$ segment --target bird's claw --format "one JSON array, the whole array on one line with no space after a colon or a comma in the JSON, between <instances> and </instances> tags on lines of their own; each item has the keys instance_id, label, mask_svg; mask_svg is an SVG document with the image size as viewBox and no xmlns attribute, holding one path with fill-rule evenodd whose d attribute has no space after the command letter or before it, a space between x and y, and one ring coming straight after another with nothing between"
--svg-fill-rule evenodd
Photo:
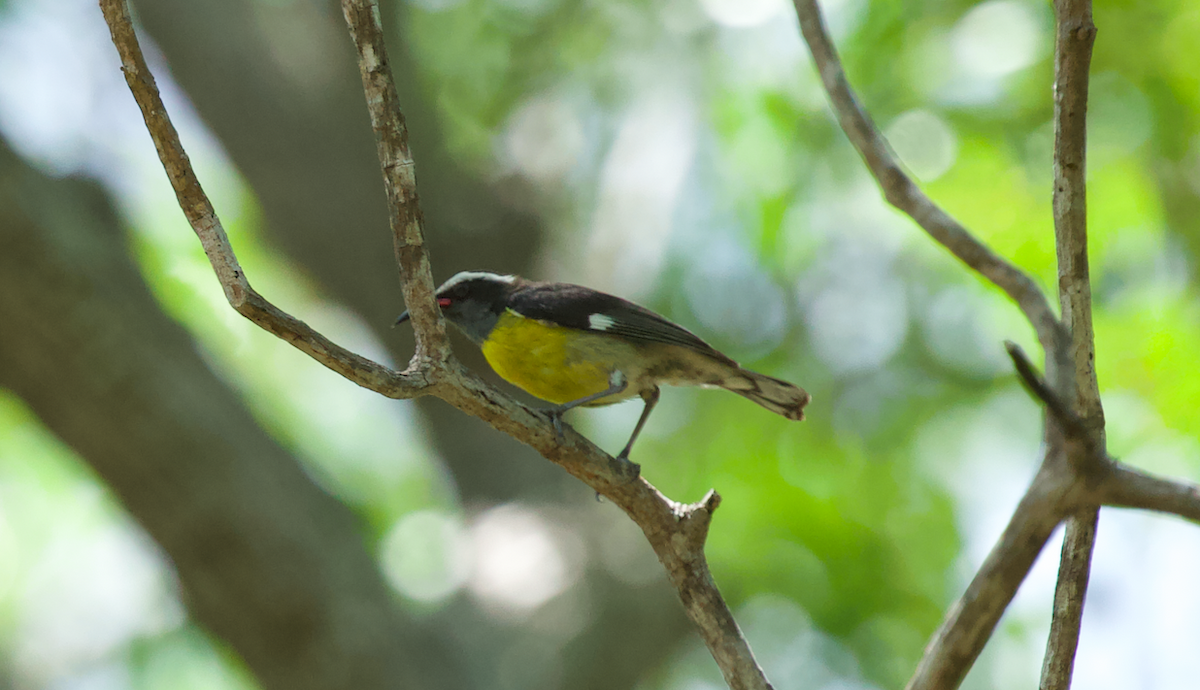
<instances>
[{"instance_id":1,"label":"bird's claw","mask_svg":"<svg viewBox=\"0 0 1200 690\"><path fill-rule=\"evenodd\" d=\"M640 476L640 465L629 460L626 453L621 455L617 456L617 460L626 463L627 467L629 468L627 482L632 482L637 480Z\"/></svg>"},{"instance_id":2,"label":"bird's claw","mask_svg":"<svg viewBox=\"0 0 1200 690\"><path fill-rule=\"evenodd\" d=\"M565 438L563 430L562 416L562 412L557 410L551 410L548 412L556 434L556 438L559 444L565 443Z\"/></svg>"}]
</instances>

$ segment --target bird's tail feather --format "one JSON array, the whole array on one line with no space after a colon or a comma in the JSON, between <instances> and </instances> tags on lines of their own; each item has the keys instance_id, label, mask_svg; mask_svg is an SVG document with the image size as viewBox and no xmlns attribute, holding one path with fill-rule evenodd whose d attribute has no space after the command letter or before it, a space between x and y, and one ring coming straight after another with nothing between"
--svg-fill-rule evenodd
<instances>
[{"instance_id":1,"label":"bird's tail feather","mask_svg":"<svg viewBox=\"0 0 1200 690\"><path fill-rule=\"evenodd\" d=\"M803 409L811 399L806 391L788 382L740 368L736 375L727 378L722 387L748 399L771 411L793 420L804 420Z\"/></svg>"}]
</instances>

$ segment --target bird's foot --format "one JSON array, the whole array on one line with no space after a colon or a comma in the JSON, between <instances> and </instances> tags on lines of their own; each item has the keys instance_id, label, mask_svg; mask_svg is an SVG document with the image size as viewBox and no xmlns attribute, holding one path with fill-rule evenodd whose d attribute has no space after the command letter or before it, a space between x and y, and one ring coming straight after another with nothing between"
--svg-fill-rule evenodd
<instances>
[{"instance_id":1,"label":"bird's foot","mask_svg":"<svg viewBox=\"0 0 1200 690\"><path fill-rule=\"evenodd\" d=\"M565 438L564 434L562 417L563 411L556 408L552 408L547 411L556 434L556 440L560 445L565 443Z\"/></svg>"}]
</instances>

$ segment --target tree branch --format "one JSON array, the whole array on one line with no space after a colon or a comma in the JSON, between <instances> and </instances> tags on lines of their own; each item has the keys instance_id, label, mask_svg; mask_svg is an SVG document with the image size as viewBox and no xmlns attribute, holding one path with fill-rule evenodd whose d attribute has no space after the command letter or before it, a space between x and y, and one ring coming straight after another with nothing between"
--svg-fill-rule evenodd
<instances>
[{"instance_id":1,"label":"tree branch","mask_svg":"<svg viewBox=\"0 0 1200 690\"><path fill-rule=\"evenodd\" d=\"M1063 335L1061 327L1044 293L1026 273L991 250L925 195L895 161L875 124L859 104L848 82L842 65L815 0L793 0L803 36L808 45L840 125L880 186L888 202L909 216L933 238L968 266L997 286L1013 299L1034 328L1040 342L1047 353L1052 352Z\"/></svg>"},{"instance_id":2,"label":"tree branch","mask_svg":"<svg viewBox=\"0 0 1200 690\"><path fill-rule=\"evenodd\" d=\"M1091 506L1082 509L1068 520L1062 548L1050 630L1039 686L1039 690L1055 690L1069 688L1080 633L1084 601L1087 588L1099 514L1099 507Z\"/></svg>"},{"instance_id":3,"label":"tree branch","mask_svg":"<svg viewBox=\"0 0 1200 690\"><path fill-rule=\"evenodd\" d=\"M1062 322L1056 320L1044 294L1026 274L989 250L923 194L892 157L882 136L855 98L814 0L793 0L800 24L840 125L865 162L891 204L909 215L932 237L970 267L1007 292L1034 327L1046 355L1048 384L1040 378L1018 347L1010 343L1008 348L1023 382L1047 407L1046 453L1042 466L998 543L930 643L908 688L955 688L960 684L1056 524L1069 515L1051 632L1041 682L1043 690L1067 690L1070 682L1100 504L1136 507L1173 513L1192 520L1200 520L1200 488L1157 478L1117 464L1106 455L1103 412L1096 377L1086 226L1086 112L1089 68L1095 33L1090 0L1056 0L1054 210Z\"/></svg>"},{"instance_id":4,"label":"tree branch","mask_svg":"<svg viewBox=\"0 0 1200 690\"><path fill-rule=\"evenodd\" d=\"M147 66L130 19L128 7L124 0L99 0L120 58L127 83L142 112L146 125L175 192L179 205L200 241L231 306L242 315L269 332L287 341L322 364L361 386L394 398L409 398L423 394L430 384L427 370L422 369L401 374L358 355L330 341L303 322L280 310L253 290L240 266L214 208L202 188L163 104L153 76Z\"/></svg>"},{"instance_id":5,"label":"tree branch","mask_svg":"<svg viewBox=\"0 0 1200 690\"><path fill-rule=\"evenodd\" d=\"M949 610L944 621L927 646L922 658L906 686L906 690L952 689L958 687L992 634L1002 615L1062 517L1061 507L1073 500L1073 476L1061 471L1061 464L1048 457L1020 502L1002 535L959 600Z\"/></svg>"},{"instance_id":6,"label":"tree branch","mask_svg":"<svg viewBox=\"0 0 1200 690\"><path fill-rule=\"evenodd\" d=\"M1046 297L1030 277L1014 265L993 252L928 198L899 166L868 114L862 109L850 87L815 0L794 0L800 25L840 125L865 162L889 202L907 214L933 238L971 268L996 285L1015 301L1034 329L1054 371L1069 370L1067 338ZM1064 508L1074 492L1074 476L1059 466L1065 457L1064 444L1049 445L1041 470L1018 506L1006 530L960 600L952 608L928 646L907 688L956 688L977 657L1046 541L1062 518ZM1027 361L1023 377L1047 403L1058 400L1033 373ZM1065 419L1072 417L1060 403L1057 413Z\"/></svg>"},{"instance_id":7,"label":"tree branch","mask_svg":"<svg viewBox=\"0 0 1200 690\"><path fill-rule=\"evenodd\" d=\"M1064 323L1070 334L1070 357L1073 362L1073 405L1093 433L1103 429L1103 413L1099 396L1094 363L1095 358L1089 269L1087 249L1086 182L1086 119L1088 88L1088 73L1096 30L1093 24L1090 0L1055 0L1057 33L1055 56L1056 79L1054 92L1055 120L1053 211L1059 270L1060 305ZM1050 379L1058 390L1056 377L1051 371Z\"/></svg>"},{"instance_id":8,"label":"tree branch","mask_svg":"<svg viewBox=\"0 0 1200 690\"><path fill-rule=\"evenodd\" d=\"M384 42L378 6L375 2L342 1L343 13L357 52L360 71L373 130L376 137L378 156L385 183L395 253L405 300L415 330L417 361L429 355L443 360L451 356L445 325L435 304L435 289L428 257L424 247L423 220L416 183L415 164L409 147L407 126L401 109Z\"/></svg>"},{"instance_id":9,"label":"tree branch","mask_svg":"<svg viewBox=\"0 0 1200 690\"><path fill-rule=\"evenodd\" d=\"M1054 0L1056 24L1054 114L1055 127L1053 204L1062 320L1070 336L1070 345L1051 375L1056 390L1065 399L1071 401L1084 429L1068 432L1068 437L1087 441L1083 444L1068 444L1066 458L1081 475L1089 472L1091 462L1108 464L1105 457L1104 417L1097 383L1087 242L1086 184L1086 121L1089 69L1096 30L1092 20L1091 0ZM1040 690L1069 690L1080 630L1099 513L1096 505L1072 515L1067 521L1050 631L1040 681Z\"/></svg>"},{"instance_id":10,"label":"tree branch","mask_svg":"<svg viewBox=\"0 0 1200 690\"><path fill-rule=\"evenodd\" d=\"M1089 491L1093 498L1091 504L1143 509L1174 514L1200 523L1200 486L1189 483L1161 478L1127 466L1108 457L1086 432L1083 422L1073 411L1069 410L1037 374L1019 346L1009 341L1006 346L1021 380L1034 396L1039 399L1056 419L1056 423L1064 429L1069 440L1081 435L1085 452L1092 453L1092 459L1085 464L1089 469L1087 476L1091 478Z\"/></svg>"},{"instance_id":11,"label":"tree branch","mask_svg":"<svg viewBox=\"0 0 1200 690\"><path fill-rule=\"evenodd\" d=\"M1129 508L1137 508L1176 515L1200 524L1200 486L1191 483L1168 480L1119 464L1113 468L1111 477L1100 490L1100 499L1104 505Z\"/></svg>"},{"instance_id":12,"label":"tree branch","mask_svg":"<svg viewBox=\"0 0 1200 690\"><path fill-rule=\"evenodd\" d=\"M183 210L200 240L234 309L357 384L398 399L432 394L527 444L614 502L641 527L677 590L686 612L712 653L731 689L764 690L770 687L711 576L702 551L708 526L720 498L712 492L698 504L682 505L669 500L638 475L638 465L613 458L567 427L565 442L560 442L546 415L523 406L468 372L451 353L440 314L434 305L432 280L424 247L413 163L384 46L377 7L369 0L343 0L343 9L359 54L360 68L387 189L394 241L407 304L412 314L419 345L407 371L398 373L337 346L296 319L277 309L251 289L212 207L201 188L168 117L140 51L124 0L100 0L127 78Z\"/></svg>"},{"instance_id":13,"label":"tree branch","mask_svg":"<svg viewBox=\"0 0 1200 690\"><path fill-rule=\"evenodd\" d=\"M1071 409L1064 402L1037 373L1021 347L1012 341L1005 341L1005 347L1013 363L1021 382L1032 395L1045 405L1052 418L1069 436L1089 438L1083 420Z\"/></svg>"}]
</instances>

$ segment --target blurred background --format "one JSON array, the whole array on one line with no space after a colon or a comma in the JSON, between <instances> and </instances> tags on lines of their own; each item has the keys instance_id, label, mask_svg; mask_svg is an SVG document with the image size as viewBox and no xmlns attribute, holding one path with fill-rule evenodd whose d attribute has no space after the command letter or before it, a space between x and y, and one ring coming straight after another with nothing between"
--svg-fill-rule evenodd
<instances>
[{"instance_id":1,"label":"blurred background","mask_svg":"<svg viewBox=\"0 0 1200 690\"><path fill-rule=\"evenodd\" d=\"M714 574L776 688L900 688L933 630L993 544L1039 461L1040 413L1015 382L1001 340L1037 345L1015 308L887 206L831 118L788 4L782 0L383 0L383 14L415 154L436 280L473 268L583 283L639 301L685 325L750 368L802 384L814 397L806 422L796 425L724 392L668 389L635 452L644 476L675 500L696 501L712 486L724 496L707 545ZM438 401L388 401L351 385L232 312L178 208L121 74L97 5L89 0L0 0L0 627L0 688L75 690L255 689L244 662L190 618L175 565L143 528L164 496L145 478L187 470L230 448L254 450L230 466L289 467L352 510L359 545L377 564L399 617L439 640L463 688L697 690L724 687L636 526L554 465ZM133 8L170 111L255 288L277 304L356 352L402 367L412 352L409 330L388 328L403 307L359 77L337 3L313 0L146 0ZM1200 304L1194 267L1200 247L1200 10L1186 1L1100 4L1089 122L1090 233L1098 364L1112 454L1147 470L1199 481ZM900 158L936 201L1051 290L1055 284L1051 206L1052 11L1045 1L901 2L834 0L823 5L853 83ZM1076 671L1077 688L1191 688L1200 674L1200 530L1171 518L1108 509L1102 516ZM966 684L970 689L1034 687L1046 639L1060 537L1053 539ZM641 409L634 404L577 414L572 423L607 449L619 449ZM486 373L477 351L457 340L460 357ZM105 403L87 391L121 391Z\"/></svg>"}]
</instances>

